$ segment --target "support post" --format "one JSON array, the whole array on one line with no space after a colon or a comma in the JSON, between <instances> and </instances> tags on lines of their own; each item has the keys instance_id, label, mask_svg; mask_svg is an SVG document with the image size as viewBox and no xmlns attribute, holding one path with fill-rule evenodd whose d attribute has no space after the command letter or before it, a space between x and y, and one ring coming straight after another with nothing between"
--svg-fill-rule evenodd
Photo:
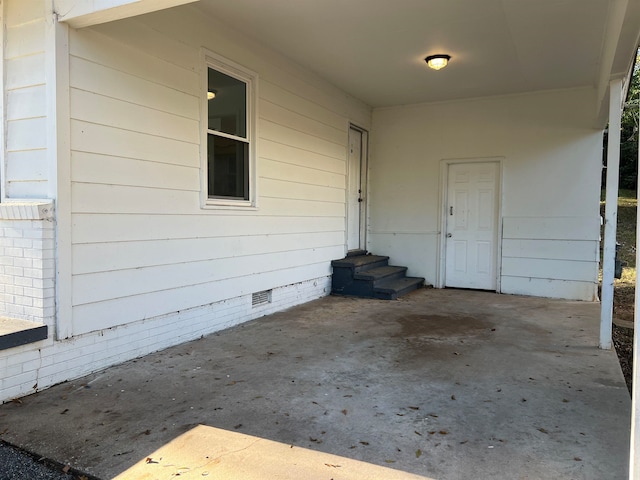
<instances>
[{"instance_id":1,"label":"support post","mask_svg":"<svg viewBox=\"0 0 640 480\"><path fill-rule=\"evenodd\" d=\"M632 391L631 424L630 456L629 467L629 476L630 480L640 480L640 459L636 459L636 453L640 451L640 405L638 395L640 392L640 374L638 361L640 354L638 351L640 340L640 333L638 328L634 328L632 374ZM634 325L639 325L640 291L636 277L635 288L634 317ZM640 222L636 221L636 266L640 265ZM640 136L639 134L638 165L640 168Z\"/></svg>"},{"instance_id":2,"label":"support post","mask_svg":"<svg viewBox=\"0 0 640 480\"><path fill-rule=\"evenodd\" d=\"M71 122L70 107L69 26L58 21L52 1L46 16L45 33L45 50L47 129L47 156L49 168L49 198L55 200L56 253L55 296L55 333L58 340L70 337L72 333L72 325L71 284L72 280L71 263L71 158L70 135Z\"/></svg>"},{"instance_id":3,"label":"support post","mask_svg":"<svg viewBox=\"0 0 640 480\"><path fill-rule=\"evenodd\" d=\"M7 198L7 187L6 144L6 131L7 125L6 118L6 106L7 102L6 85L5 54L6 34L6 0L0 0L0 202L5 202Z\"/></svg>"},{"instance_id":4,"label":"support post","mask_svg":"<svg viewBox=\"0 0 640 480\"><path fill-rule=\"evenodd\" d=\"M620 145L621 112L622 106L622 79L615 79L610 82L608 139L607 160L604 235L601 304L600 339L599 343L601 349L612 349L612 326L616 241L618 191L619 179Z\"/></svg>"}]
</instances>

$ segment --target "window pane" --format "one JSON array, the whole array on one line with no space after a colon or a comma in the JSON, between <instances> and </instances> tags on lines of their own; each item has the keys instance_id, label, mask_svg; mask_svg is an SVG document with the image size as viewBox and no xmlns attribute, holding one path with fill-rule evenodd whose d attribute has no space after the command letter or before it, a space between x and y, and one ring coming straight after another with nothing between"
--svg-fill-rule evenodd
<instances>
[{"instance_id":1,"label":"window pane","mask_svg":"<svg viewBox=\"0 0 640 480\"><path fill-rule=\"evenodd\" d=\"M246 83L217 71L209 67L208 72L208 129L222 132L240 137L246 138L247 134L246 123Z\"/></svg>"},{"instance_id":2,"label":"window pane","mask_svg":"<svg viewBox=\"0 0 640 480\"><path fill-rule=\"evenodd\" d=\"M248 179L248 143L209 134L208 139L208 197L225 197L248 200L249 196Z\"/></svg>"}]
</instances>

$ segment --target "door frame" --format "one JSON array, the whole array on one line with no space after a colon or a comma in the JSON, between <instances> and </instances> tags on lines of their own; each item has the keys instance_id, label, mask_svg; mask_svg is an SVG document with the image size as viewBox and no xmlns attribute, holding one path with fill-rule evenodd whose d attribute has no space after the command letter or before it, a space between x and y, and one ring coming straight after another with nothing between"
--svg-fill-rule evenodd
<instances>
[{"instance_id":1,"label":"door frame","mask_svg":"<svg viewBox=\"0 0 640 480\"><path fill-rule=\"evenodd\" d=\"M349 136L352 129L361 133L361 152L360 175L360 198L364 199L359 204L359 248L363 250L367 250L367 222L368 200L368 163L369 141L369 132L366 128L361 127L351 121L348 125L347 152L347 158L345 184L345 253L349 252L348 241L349 220L348 216L349 212L348 198L349 174Z\"/></svg>"},{"instance_id":2,"label":"door frame","mask_svg":"<svg viewBox=\"0 0 640 480\"><path fill-rule=\"evenodd\" d=\"M496 256L495 260L496 290L497 294L501 292L502 239L503 220L503 169L504 157L473 157L469 158L456 158L442 159L440 162L440 189L441 191L439 208L440 212L440 220L438 240L438 269L436 281L436 288L445 288L446 264L446 230L448 217L447 212L448 197L449 167L453 164L478 163L497 163L496 196L498 204L496 211L497 216L496 239Z\"/></svg>"}]
</instances>

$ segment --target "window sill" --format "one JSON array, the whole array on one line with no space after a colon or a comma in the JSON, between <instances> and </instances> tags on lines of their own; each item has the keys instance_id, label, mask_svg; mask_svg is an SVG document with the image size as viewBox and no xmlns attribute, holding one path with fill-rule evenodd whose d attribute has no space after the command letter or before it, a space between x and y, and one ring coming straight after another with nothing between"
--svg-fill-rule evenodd
<instances>
[{"instance_id":1,"label":"window sill","mask_svg":"<svg viewBox=\"0 0 640 480\"><path fill-rule=\"evenodd\" d=\"M17 199L8 199L0 204L0 219L5 220L43 220L52 219L54 215L53 201L46 199L41 200L35 199L15 200Z\"/></svg>"},{"instance_id":2,"label":"window sill","mask_svg":"<svg viewBox=\"0 0 640 480\"><path fill-rule=\"evenodd\" d=\"M251 202L247 201L236 201L238 202L230 201L224 201L210 200L200 207L203 209L208 210L216 210L257 211L258 207Z\"/></svg>"},{"instance_id":3,"label":"window sill","mask_svg":"<svg viewBox=\"0 0 640 480\"><path fill-rule=\"evenodd\" d=\"M48 333L48 329L46 325L30 321L4 317L0 317L0 350L3 350L40 341L47 339Z\"/></svg>"}]
</instances>

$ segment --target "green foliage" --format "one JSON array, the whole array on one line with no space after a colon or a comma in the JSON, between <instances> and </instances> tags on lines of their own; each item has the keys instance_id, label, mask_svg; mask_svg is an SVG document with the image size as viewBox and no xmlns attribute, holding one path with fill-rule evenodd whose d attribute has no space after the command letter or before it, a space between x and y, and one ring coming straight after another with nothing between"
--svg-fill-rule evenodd
<instances>
[{"instance_id":1,"label":"green foliage","mask_svg":"<svg viewBox=\"0 0 640 480\"><path fill-rule=\"evenodd\" d=\"M639 121L640 95L640 50L638 50L627 94L627 100L624 107L621 118L621 132L620 157L619 180L621 189L627 189L636 190L638 178L638 143ZM605 130L604 141L603 161L606 166L606 157L608 138L607 132ZM605 181L606 171L603 171L603 178L602 185L605 186Z\"/></svg>"},{"instance_id":2,"label":"green foliage","mask_svg":"<svg viewBox=\"0 0 640 480\"><path fill-rule=\"evenodd\" d=\"M627 100L622 114L621 123L620 178L620 188L634 189L637 187L638 167L638 143L639 121L640 91L640 55L637 55L635 64L628 91Z\"/></svg>"},{"instance_id":3,"label":"green foliage","mask_svg":"<svg viewBox=\"0 0 640 480\"><path fill-rule=\"evenodd\" d=\"M619 250L619 255L620 259L627 264L627 273L633 273L635 278L636 254L636 232L637 210L637 200L635 190L629 190L621 189L619 192L618 204L617 227L617 241L620 245Z\"/></svg>"}]
</instances>

